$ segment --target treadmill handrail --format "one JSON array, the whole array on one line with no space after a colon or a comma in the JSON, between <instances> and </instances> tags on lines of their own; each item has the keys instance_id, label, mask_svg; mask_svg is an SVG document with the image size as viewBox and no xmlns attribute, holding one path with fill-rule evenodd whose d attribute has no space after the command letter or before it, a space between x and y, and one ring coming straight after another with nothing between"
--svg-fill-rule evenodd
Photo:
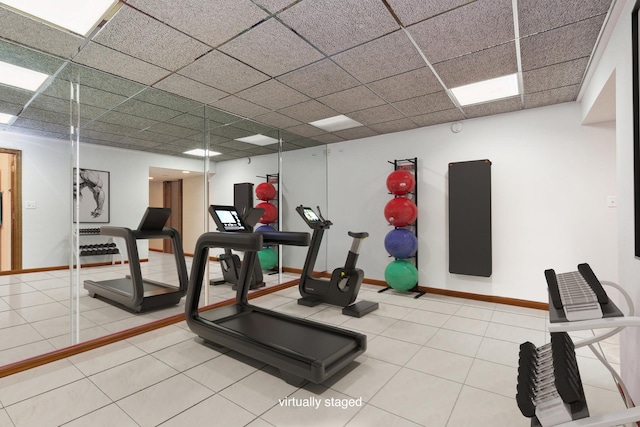
<instances>
[{"instance_id":1,"label":"treadmill handrail","mask_svg":"<svg viewBox=\"0 0 640 427\"><path fill-rule=\"evenodd\" d=\"M258 231L256 232L262 234L264 243L277 244L292 246L309 246L310 239L309 237L309 233L305 232L296 232L274 231Z\"/></svg>"}]
</instances>

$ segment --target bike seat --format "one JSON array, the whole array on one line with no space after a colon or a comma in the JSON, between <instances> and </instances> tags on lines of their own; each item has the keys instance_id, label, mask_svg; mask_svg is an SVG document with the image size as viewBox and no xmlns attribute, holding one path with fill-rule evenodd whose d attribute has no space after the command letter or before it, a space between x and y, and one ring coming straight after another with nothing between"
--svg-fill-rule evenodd
<instances>
[{"instance_id":1,"label":"bike seat","mask_svg":"<svg viewBox=\"0 0 640 427\"><path fill-rule=\"evenodd\" d=\"M353 232L349 231L348 234L350 237L363 239L369 236L369 233L367 232Z\"/></svg>"}]
</instances>

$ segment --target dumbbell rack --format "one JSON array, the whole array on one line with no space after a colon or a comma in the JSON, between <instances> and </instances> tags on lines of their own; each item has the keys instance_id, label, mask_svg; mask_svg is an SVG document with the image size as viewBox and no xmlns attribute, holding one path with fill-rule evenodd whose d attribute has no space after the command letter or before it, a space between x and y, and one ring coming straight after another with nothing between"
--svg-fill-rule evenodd
<instances>
[{"instance_id":1,"label":"dumbbell rack","mask_svg":"<svg viewBox=\"0 0 640 427\"><path fill-rule=\"evenodd\" d=\"M106 243L81 244L78 248L80 257L97 256L112 256L112 264L115 264L115 255L120 255L120 260L122 264L123 262L122 254L117 243L109 239L110 241ZM100 228L82 228L78 230L79 236L96 236L100 235Z\"/></svg>"},{"instance_id":2,"label":"dumbbell rack","mask_svg":"<svg viewBox=\"0 0 640 427\"><path fill-rule=\"evenodd\" d=\"M593 331L595 336L577 341L573 343L575 349L587 346L609 371L617 383L618 387L622 390L627 408L617 411L578 419L578 415L571 421L558 424L548 424L557 427L610 427L640 421L640 406L634 407L627 389L619 375L606 359L600 350L596 347L597 343L619 333L626 327L640 327L640 317L634 316L634 305L628 293L616 283L601 280L601 285L615 288L624 297L629 311L626 316L575 321L571 322L552 319L548 326L550 334L583 331ZM536 418L532 418L532 426L541 426ZM596 333L599 329L604 332Z\"/></svg>"}]
</instances>

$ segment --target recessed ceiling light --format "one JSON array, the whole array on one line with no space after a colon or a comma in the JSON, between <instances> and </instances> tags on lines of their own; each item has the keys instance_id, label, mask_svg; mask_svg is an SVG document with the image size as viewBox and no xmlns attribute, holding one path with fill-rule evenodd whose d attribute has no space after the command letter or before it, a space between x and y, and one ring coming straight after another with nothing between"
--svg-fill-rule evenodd
<instances>
[{"instance_id":1,"label":"recessed ceiling light","mask_svg":"<svg viewBox=\"0 0 640 427\"><path fill-rule=\"evenodd\" d=\"M149 180L153 180L155 178L151 176L148 177Z\"/></svg>"},{"instance_id":2,"label":"recessed ceiling light","mask_svg":"<svg viewBox=\"0 0 640 427\"><path fill-rule=\"evenodd\" d=\"M279 143L277 139L260 134L256 134L248 137L236 138L235 140L252 144L262 146L270 145L272 144Z\"/></svg>"},{"instance_id":3,"label":"recessed ceiling light","mask_svg":"<svg viewBox=\"0 0 640 427\"><path fill-rule=\"evenodd\" d=\"M4 62L0 62L0 83L32 91L36 91L49 76L46 74L35 71Z\"/></svg>"},{"instance_id":4,"label":"recessed ceiling light","mask_svg":"<svg viewBox=\"0 0 640 427\"><path fill-rule=\"evenodd\" d=\"M192 155L201 157L205 157L205 150L201 149L194 149L185 152L182 154ZM221 153L214 151L209 150L208 152L210 157L216 156L221 154Z\"/></svg>"},{"instance_id":5,"label":"recessed ceiling light","mask_svg":"<svg viewBox=\"0 0 640 427\"><path fill-rule=\"evenodd\" d=\"M324 130L328 132L332 132L356 127L364 125L344 115L339 115L337 116L331 117L311 122L309 124Z\"/></svg>"},{"instance_id":6,"label":"recessed ceiling light","mask_svg":"<svg viewBox=\"0 0 640 427\"><path fill-rule=\"evenodd\" d=\"M190 174L190 171L184 170L181 172L184 174Z\"/></svg>"},{"instance_id":7,"label":"recessed ceiling light","mask_svg":"<svg viewBox=\"0 0 640 427\"><path fill-rule=\"evenodd\" d=\"M519 93L517 74L513 74L504 76L474 83L450 89L461 106L469 105L506 98L518 95Z\"/></svg>"},{"instance_id":8,"label":"recessed ceiling light","mask_svg":"<svg viewBox=\"0 0 640 427\"><path fill-rule=\"evenodd\" d=\"M87 36L96 25L118 0L57 0L53 1L49 0L2 0L1 3L40 19L79 34Z\"/></svg>"},{"instance_id":9,"label":"recessed ceiling light","mask_svg":"<svg viewBox=\"0 0 640 427\"><path fill-rule=\"evenodd\" d=\"M17 117L9 114L1 113L0 113L0 124L8 124L12 122L12 121Z\"/></svg>"}]
</instances>

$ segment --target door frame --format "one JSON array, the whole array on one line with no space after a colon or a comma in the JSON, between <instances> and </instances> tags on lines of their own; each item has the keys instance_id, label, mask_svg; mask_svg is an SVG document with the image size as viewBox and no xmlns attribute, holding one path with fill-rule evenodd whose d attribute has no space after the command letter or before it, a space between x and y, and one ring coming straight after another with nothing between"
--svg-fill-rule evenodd
<instances>
[{"instance_id":1,"label":"door frame","mask_svg":"<svg viewBox=\"0 0 640 427\"><path fill-rule=\"evenodd\" d=\"M18 271L22 270L22 151L13 149L4 148L0 147L0 153L13 155L11 178L11 213L12 217L11 234L11 271Z\"/></svg>"}]
</instances>

